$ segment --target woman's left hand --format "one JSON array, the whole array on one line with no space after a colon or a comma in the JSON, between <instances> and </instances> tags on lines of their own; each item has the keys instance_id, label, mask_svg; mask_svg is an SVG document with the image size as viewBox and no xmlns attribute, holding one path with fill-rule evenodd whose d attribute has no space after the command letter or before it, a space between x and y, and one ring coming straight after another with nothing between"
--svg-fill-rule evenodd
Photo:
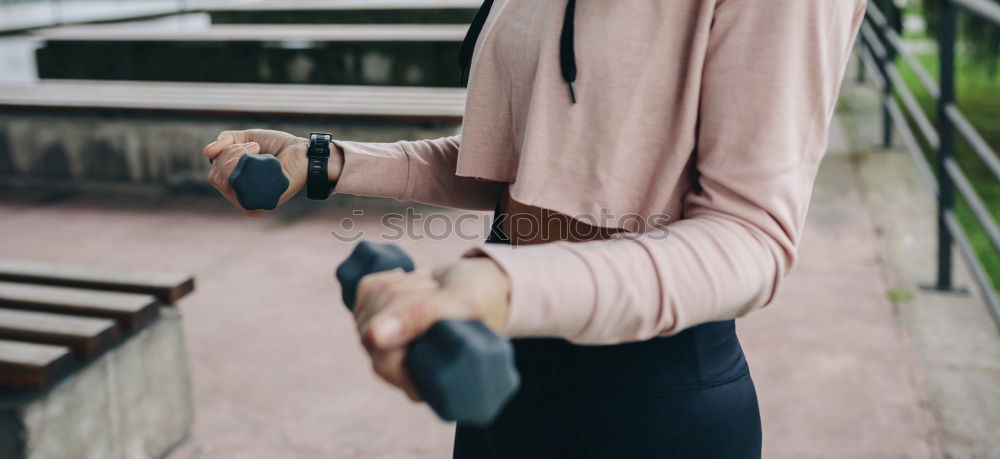
<instances>
[{"instance_id":1,"label":"woman's left hand","mask_svg":"<svg viewBox=\"0 0 1000 459\"><path fill-rule=\"evenodd\" d=\"M354 314L363 345L370 355L374 371L387 382L402 389L414 401L420 400L404 364L407 344L425 333L433 324L443 319L480 320L496 332L500 332L506 325L509 307L509 281L505 273L489 258L467 258L439 268L430 273L423 271L408 273L398 270L376 273L364 277L359 284Z\"/></svg>"}]
</instances>

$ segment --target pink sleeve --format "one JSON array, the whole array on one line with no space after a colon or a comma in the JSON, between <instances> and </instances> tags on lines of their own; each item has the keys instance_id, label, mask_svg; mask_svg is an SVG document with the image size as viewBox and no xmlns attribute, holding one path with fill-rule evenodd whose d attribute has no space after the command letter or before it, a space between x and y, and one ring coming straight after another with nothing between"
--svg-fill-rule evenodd
<instances>
[{"instance_id":1,"label":"pink sleeve","mask_svg":"<svg viewBox=\"0 0 1000 459\"><path fill-rule=\"evenodd\" d=\"M470 210L493 210L502 196L504 184L455 176L460 137L454 136L435 140L405 141L390 143L372 143L341 141L333 142L344 151L345 159L344 168L334 191L338 193L388 198Z\"/></svg>"},{"instance_id":2,"label":"pink sleeve","mask_svg":"<svg viewBox=\"0 0 1000 459\"><path fill-rule=\"evenodd\" d=\"M673 334L697 324L739 317L768 303L794 260L815 176L825 149L828 130L853 41L863 14L864 1L828 0L722 0L717 8L703 75L696 167L701 191L692 191L684 199L684 218L669 226L667 237L644 235L637 238L577 243L563 242L518 248L488 245L468 255L484 254L494 259L511 278L511 309L507 332L514 337L555 336L589 344L625 342Z\"/></svg>"}]
</instances>

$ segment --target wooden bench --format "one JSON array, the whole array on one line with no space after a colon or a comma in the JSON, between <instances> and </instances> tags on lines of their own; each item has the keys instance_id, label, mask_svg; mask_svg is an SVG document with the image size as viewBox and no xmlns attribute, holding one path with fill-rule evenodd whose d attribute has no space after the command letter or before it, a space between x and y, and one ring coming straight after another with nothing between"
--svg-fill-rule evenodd
<instances>
[{"instance_id":1,"label":"wooden bench","mask_svg":"<svg viewBox=\"0 0 1000 459\"><path fill-rule=\"evenodd\" d=\"M12 260L0 260L0 386L40 389L56 381L72 363L81 364L107 350L154 321L159 316L160 308L172 304L193 290L195 281L190 276L170 274L121 272Z\"/></svg>"},{"instance_id":2,"label":"wooden bench","mask_svg":"<svg viewBox=\"0 0 1000 459\"><path fill-rule=\"evenodd\" d=\"M325 25L217 25L209 27L185 28L127 23L62 27L38 31L32 35L44 44L36 52L39 76L45 78L249 83L458 87L457 55L468 26L455 24Z\"/></svg>"},{"instance_id":3,"label":"wooden bench","mask_svg":"<svg viewBox=\"0 0 1000 459\"><path fill-rule=\"evenodd\" d=\"M179 313L170 305L192 291L195 283L190 276L111 271L0 259L0 458L87 457L160 457L184 438L193 417L193 405Z\"/></svg>"},{"instance_id":4,"label":"wooden bench","mask_svg":"<svg viewBox=\"0 0 1000 459\"><path fill-rule=\"evenodd\" d=\"M213 23L223 24L228 23L263 24L285 23L358 24L370 23L441 24L453 23L469 25L482 2L475 0L292 0L270 1L224 4L210 7L206 9Z\"/></svg>"}]
</instances>

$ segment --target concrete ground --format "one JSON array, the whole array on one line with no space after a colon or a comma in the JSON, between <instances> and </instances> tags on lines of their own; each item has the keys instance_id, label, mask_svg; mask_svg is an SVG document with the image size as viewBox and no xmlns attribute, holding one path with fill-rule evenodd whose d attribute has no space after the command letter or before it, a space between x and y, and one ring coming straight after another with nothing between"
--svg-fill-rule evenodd
<instances>
[{"instance_id":1,"label":"concrete ground","mask_svg":"<svg viewBox=\"0 0 1000 459\"><path fill-rule=\"evenodd\" d=\"M196 398L197 420L187 442L174 451L170 458L449 458L452 427L437 421L426 407L413 404L372 376L331 273L352 247L330 235L360 202L367 210L352 230L376 231L379 212L399 208L381 201L342 200L321 208L299 202L261 219L244 219L216 199L192 196L75 197L22 194L0 196L0 256L121 268L192 272L198 277L197 291L182 302ZM891 263L913 263L893 254L885 223L886 212L872 203L872 189L855 153L857 142L842 129L860 115L849 110L836 122L829 155L821 169L801 250L801 260L773 305L738 322L760 396L765 430L765 458L989 457L998 453L976 435L998 425L969 409L970 400L1000 387L989 365L979 361L984 377L953 375L951 385L929 375L944 373L927 355L953 357L952 368L961 368L963 356L945 353L927 339L939 316L902 312L926 304L918 292L917 301L900 307L889 301L889 291L908 285ZM428 265L455 257L475 241L455 240L402 242L419 264ZM979 350L954 346L950 349L975 354L998 345L997 335L983 334L990 322L978 320L972 307L938 333L975 335L981 339ZM896 226L915 224L932 217L915 210ZM927 251L932 239L911 244L910 251ZM903 191L895 199L927 199ZM889 182L883 188L916 186ZM935 299L938 309L951 299ZM974 297L956 300L975 303Z\"/></svg>"},{"instance_id":2,"label":"concrete ground","mask_svg":"<svg viewBox=\"0 0 1000 459\"><path fill-rule=\"evenodd\" d=\"M871 85L851 84L841 94L841 117L852 146L854 162L868 209L881 243L883 270L896 302L898 320L911 343L911 351L924 390L926 402L935 422L934 435L939 454L944 457L965 458L1000 457L1000 340L996 323L988 312L964 261L953 250L954 284L969 293L932 291L922 287L935 280L937 248L934 193L925 183L912 157L900 146L887 151L874 146L881 129L878 100Z\"/></svg>"}]
</instances>

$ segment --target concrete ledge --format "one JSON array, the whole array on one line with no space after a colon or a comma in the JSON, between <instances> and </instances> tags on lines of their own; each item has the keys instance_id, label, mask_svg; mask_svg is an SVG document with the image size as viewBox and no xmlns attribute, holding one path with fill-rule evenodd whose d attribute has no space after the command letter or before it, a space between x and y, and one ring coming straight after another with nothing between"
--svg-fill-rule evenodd
<instances>
[{"instance_id":1,"label":"concrete ledge","mask_svg":"<svg viewBox=\"0 0 1000 459\"><path fill-rule=\"evenodd\" d=\"M125 184L148 186L204 185L210 165L201 154L204 146L224 130L256 128L278 129L304 136L311 132L332 132L339 138L362 141L393 141L401 139L436 138L456 134L458 125L422 125L418 124L380 125L324 121L276 122L266 116L233 118L144 116L133 114L111 114L98 112L86 114L56 113L21 113L8 111L0 115L0 185L16 187L22 182L37 179L78 183Z\"/></svg>"},{"instance_id":2,"label":"concrete ledge","mask_svg":"<svg viewBox=\"0 0 1000 459\"><path fill-rule=\"evenodd\" d=\"M115 459L134 458L159 458L184 439L193 420L194 412L188 365L180 312L174 308L164 308L158 320L43 393L0 392L0 457L7 459L46 459L87 458Z\"/></svg>"}]
</instances>

